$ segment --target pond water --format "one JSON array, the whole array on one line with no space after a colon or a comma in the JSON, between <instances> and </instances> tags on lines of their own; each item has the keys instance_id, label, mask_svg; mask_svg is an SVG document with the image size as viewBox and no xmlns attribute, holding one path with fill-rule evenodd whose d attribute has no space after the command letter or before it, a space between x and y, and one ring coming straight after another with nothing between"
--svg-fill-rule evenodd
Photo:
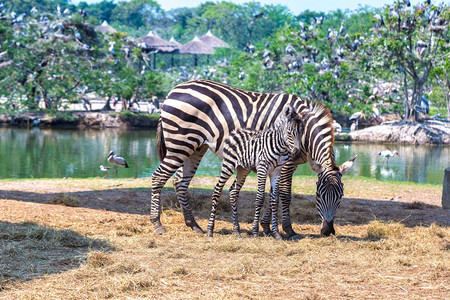
<instances>
[{"instance_id":1,"label":"pond water","mask_svg":"<svg viewBox=\"0 0 450 300\"><path fill-rule=\"evenodd\" d=\"M98 166L107 164L106 157L111 149L125 158L130 167L129 169L119 168L118 177L151 177L152 172L157 168L159 162L156 150L156 132L148 130L119 130L113 129L99 130L24 129L10 128L0 128L0 179L15 178L61 178L65 177L80 178L95 177L104 175ZM407 181L419 183L443 184L444 168L450 166L450 147L444 146L387 145L371 143L363 144L359 143L347 144L335 142L335 154L337 163L341 164L353 156L358 155L355 165L349 175L353 175L373 178L378 180ZM198 174L219 176L220 171L220 160L208 150L198 170ZM386 149L396 150L401 154L390 159L388 163L378 156L379 152ZM310 175L314 174L306 163L297 169L296 175ZM114 174L110 172L110 177Z\"/></svg>"}]
</instances>

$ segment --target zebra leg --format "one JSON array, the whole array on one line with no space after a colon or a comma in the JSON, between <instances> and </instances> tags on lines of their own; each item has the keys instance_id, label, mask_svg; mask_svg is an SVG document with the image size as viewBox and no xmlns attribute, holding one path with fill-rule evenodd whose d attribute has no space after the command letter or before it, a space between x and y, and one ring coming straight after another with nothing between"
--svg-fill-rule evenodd
<instances>
[{"instance_id":1,"label":"zebra leg","mask_svg":"<svg viewBox=\"0 0 450 300\"><path fill-rule=\"evenodd\" d=\"M184 217L186 225L192 228L196 232L204 234L204 232L201 228L196 222L190 206L188 200L187 194L189 185L192 179L193 178L202 158L208 149L207 145L203 145L203 146L196 149L194 153L184 162L182 168L178 170L174 181L174 185L176 192L178 201L182 210Z\"/></svg>"},{"instance_id":2,"label":"zebra leg","mask_svg":"<svg viewBox=\"0 0 450 300\"><path fill-rule=\"evenodd\" d=\"M250 171L238 166L237 171L237 177L230 189L230 203L232 208L233 222L233 231L237 234L235 235L240 236L240 228L238 219L237 204L239 193L244 183L246 178L250 172Z\"/></svg>"},{"instance_id":3,"label":"zebra leg","mask_svg":"<svg viewBox=\"0 0 450 300\"><path fill-rule=\"evenodd\" d=\"M279 187L278 183L279 181L281 168L276 168L270 175L271 190L270 197L270 204L272 216L272 236L277 240L282 240L282 237L279 232L278 225L278 207L279 201L278 197L279 193Z\"/></svg>"},{"instance_id":4,"label":"zebra leg","mask_svg":"<svg viewBox=\"0 0 450 300\"><path fill-rule=\"evenodd\" d=\"M254 220L252 228L253 235L255 238L258 237L260 212L264 203L265 184L267 175L267 167L265 166L260 166L257 171L258 182L258 186L257 195L255 202L255 211Z\"/></svg>"},{"instance_id":5,"label":"zebra leg","mask_svg":"<svg viewBox=\"0 0 450 300\"><path fill-rule=\"evenodd\" d=\"M160 221L161 208L160 197L162 189L168 180L178 168L181 163L175 164L173 162L169 163L167 162L166 157L158 167L155 171L152 176L152 191L151 204L150 219L154 226L154 232L158 234L162 234L166 232L166 229L162 225Z\"/></svg>"},{"instance_id":6,"label":"zebra leg","mask_svg":"<svg viewBox=\"0 0 450 300\"><path fill-rule=\"evenodd\" d=\"M230 166L226 168L224 168L224 162L222 162L222 169L220 177L215 187L212 197L212 205L211 210L210 217L207 228L207 236L212 238L214 229L215 222L215 218L217 207L218 200L222 194L223 188L226 183L231 176L234 172L234 168Z\"/></svg>"},{"instance_id":7,"label":"zebra leg","mask_svg":"<svg viewBox=\"0 0 450 300\"><path fill-rule=\"evenodd\" d=\"M264 213L261 219L260 223L263 229L263 231L264 235L268 236L271 235L270 224L272 216L272 212L271 207L269 202L269 205L266 205L265 208ZM272 194L272 187L269 192L271 196Z\"/></svg>"},{"instance_id":8,"label":"zebra leg","mask_svg":"<svg viewBox=\"0 0 450 300\"><path fill-rule=\"evenodd\" d=\"M292 187L292 177L297 167L297 164L289 160L282 168L279 183L279 196L281 201L282 211L282 224L283 230L287 233L288 239L297 239L301 238L298 235L292 228L290 216L290 207Z\"/></svg>"}]
</instances>

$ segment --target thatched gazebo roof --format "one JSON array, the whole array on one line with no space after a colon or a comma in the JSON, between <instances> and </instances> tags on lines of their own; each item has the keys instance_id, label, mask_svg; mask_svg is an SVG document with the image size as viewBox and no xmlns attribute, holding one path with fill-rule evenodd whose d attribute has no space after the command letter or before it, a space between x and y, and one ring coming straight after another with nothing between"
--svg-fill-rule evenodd
<instances>
[{"instance_id":1,"label":"thatched gazebo roof","mask_svg":"<svg viewBox=\"0 0 450 300\"><path fill-rule=\"evenodd\" d=\"M182 44L175 40L173 36L172 36L170 40L168 41L173 44L180 49L182 45Z\"/></svg>"},{"instance_id":2,"label":"thatched gazebo roof","mask_svg":"<svg viewBox=\"0 0 450 300\"><path fill-rule=\"evenodd\" d=\"M175 53L179 52L179 48L174 45L174 44L160 37L155 33L151 30L147 35L138 39L139 42L143 42L146 44L148 52L159 53Z\"/></svg>"},{"instance_id":3,"label":"thatched gazebo roof","mask_svg":"<svg viewBox=\"0 0 450 300\"><path fill-rule=\"evenodd\" d=\"M100 31L101 33L105 34L107 33L112 34L116 32L117 32L117 30L111 26L109 24L105 19L101 25L96 27L95 29L96 31Z\"/></svg>"},{"instance_id":4,"label":"thatched gazebo roof","mask_svg":"<svg viewBox=\"0 0 450 300\"><path fill-rule=\"evenodd\" d=\"M207 44L202 41L196 36L193 40L181 46L180 51L180 53L191 54L214 54L214 48Z\"/></svg>"},{"instance_id":5,"label":"thatched gazebo roof","mask_svg":"<svg viewBox=\"0 0 450 300\"><path fill-rule=\"evenodd\" d=\"M229 48L229 45L225 42L219 38L213 35L210 30L206 33L206 34L200 37L199 39L213 48Z\"/></svg>"}]
</instances>

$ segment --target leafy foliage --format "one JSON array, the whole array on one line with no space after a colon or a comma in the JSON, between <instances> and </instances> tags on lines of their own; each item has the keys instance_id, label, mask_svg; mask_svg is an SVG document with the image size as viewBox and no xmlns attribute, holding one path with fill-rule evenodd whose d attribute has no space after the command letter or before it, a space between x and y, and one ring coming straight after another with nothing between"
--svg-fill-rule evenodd
<instances>
[{"instance_id":1,"label":"leafy foliage","mask_svg":"<svg viewBox=\"0 0 450 300\"><path fill-rule=\"evenodd\" d=\"M286 92L325 102L336 115L347 116L362 109L369 116L374 104L384 113L391 112L404 113L405 118L419 116L414 109L426 95L439 112L450 111L448 50L449 44L449 10L447 6L420 4L415 7L406 7L403 2L396 2L383 8L361 7L354 11L337 10L328 13L307 11L295 16L285 7L280 5L265 5L255 2L240 5L225 1L217 2L207 1L196 7L164 11L156 0L107 1L91 4L82 1L76 6L66 0L50 1L26 1L10 0L4 2L0 21L0 94L5 104L2 111L16 112L25 109L38 109L38 100L43 100L47 109L59 110L68 103L82 100L86 93L93 92L108 100L104 108L109 108L109 101L115 99L122 102L124 107L141 99L163 98L176 83L192 79L205 78L224 82L249 90L264 92ZM217 49L214 55L199 58L200 66L193 65L192 56L147 54L131 37L144 36L150 29L168 39L172 36L184 43L210 30L231 45L232 49ZM104 35L93 30L94 26L105 20L109 22L120 32Z\"/></svg>"}]
</instances>

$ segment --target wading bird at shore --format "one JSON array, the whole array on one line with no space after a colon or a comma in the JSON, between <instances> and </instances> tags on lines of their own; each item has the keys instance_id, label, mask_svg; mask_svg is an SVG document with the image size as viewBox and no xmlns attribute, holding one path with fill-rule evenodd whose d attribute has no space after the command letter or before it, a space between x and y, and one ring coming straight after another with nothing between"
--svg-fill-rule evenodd
<instances>
[{"instance_id":1,"label":"wading bird at shore","mask_svg":"<svg viewBox=\"0 0 450 300\"><path fill-rule=\"evenodd\" d=\"M387 160L388 163L389 159L389 158L394 156L397 155L399 156L399 153L396 151L391 152L390 150L384 150L378 153L379 156L383 157L383 160Z\"/></svg>"},{"instance_id":2,"label":"wading bird at shore","mask_svg":"<svg viewBox=\"0 0 450 300\"><path fill-rule=\"evenodd\" d=\"M376 119L377 123L380 123L381 119L380 118L380 113L377 107L376 106L375 102L372 107L373 118L374 117Z\"/></svg>"},{"instance_id":3,"label":"wading bird at shore","mask_svg":"<svg viewBox=\"0 0 450 300\"><path fill-rule=\"evenodd\" d=\"M104 172L105 172L105 174L103 178L107 178L108 176L108 170L112 169L111 168L111 167L100 165L100 170Z\"/></svg>"},{"instance_id":4,"label":"wading bird at shore","mask_svg":"<svg viewBox=\"0 0 450 300\"><path fill-rule=\"evenodd\" d=\"M362 110L359 112L353 113L349 118L349 120L353 122L351 126L351 131L354 131L358 129L358 121L364 114Z\"/></svg>"},{"instance_id":5,"label":"wading bird at shore","mask_svg":"<svg viewBox=\"0 0 450 300\"><path fill-rule=\"evenodd\" d=\"M115 154L113 150L112 149L109 153L107 160L108 162L114 166L114 173L117 178L117 176L118 166L122 166L126 168L130 168L124 158L120 156Z\"/></svg>"}]
</instances>

